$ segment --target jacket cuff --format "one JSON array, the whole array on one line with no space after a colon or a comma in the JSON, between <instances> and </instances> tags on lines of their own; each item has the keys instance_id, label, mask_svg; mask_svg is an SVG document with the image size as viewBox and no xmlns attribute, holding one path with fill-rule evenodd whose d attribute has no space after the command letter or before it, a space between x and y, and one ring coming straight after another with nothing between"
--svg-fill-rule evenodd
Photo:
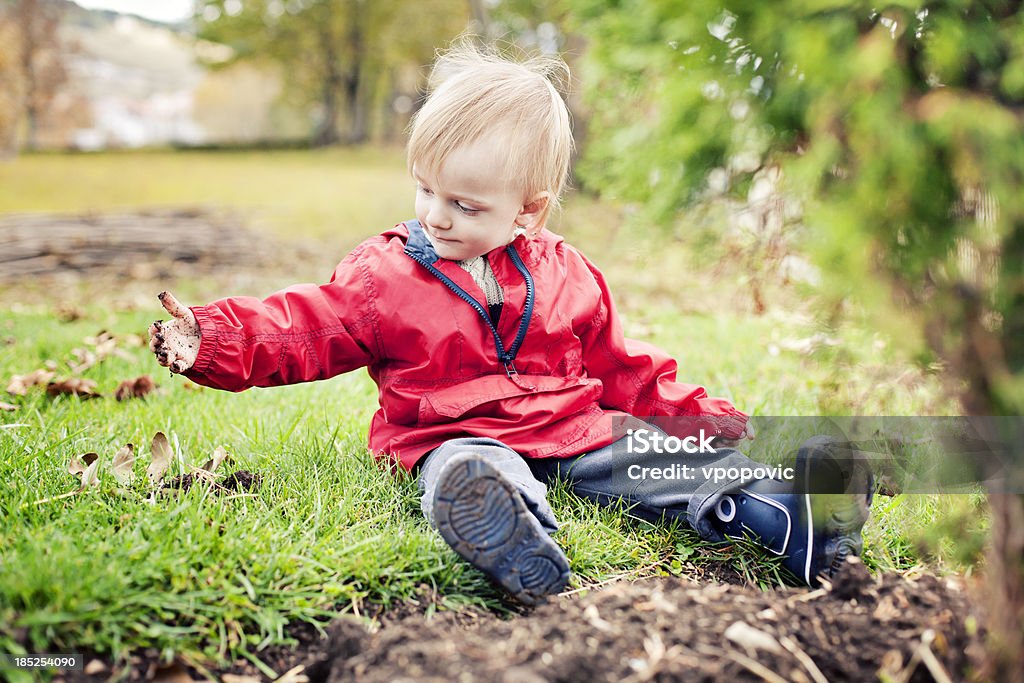
<instances>
[{"instance_id":1,"label":"jacket cuff","mask_svg":"<svg viewBox=\"0 0 1024 683\"><path fill-rule=\"evenodd\" d=\"M219 337L217 327L209 311L208 307L204 306L189 307L195 317L200 330L200 345L196 360L191 367L183 374L190 379L194 375L203 375L209 367L219 346Z\"/></svg>"},{"instance_id":2,"label":"jacket cuff","mask_svg":"<svg viewBox=\"0 0 1024 683\"><path fill-rule=\"evenodd\" d=\"M721 436L733 440L738 439L743 435L749 416L746 414L734 408L730 408L729 414L713 416L711 418L715 423Z\"/></svg>"}]
</instances>

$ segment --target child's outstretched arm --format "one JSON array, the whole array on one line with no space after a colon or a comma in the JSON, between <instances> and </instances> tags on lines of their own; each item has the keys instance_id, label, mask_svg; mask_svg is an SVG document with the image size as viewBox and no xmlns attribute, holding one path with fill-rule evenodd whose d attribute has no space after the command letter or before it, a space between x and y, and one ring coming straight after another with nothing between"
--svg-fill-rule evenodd
<instances>
[{"instance_id":1,"label":"child's outstretched arm","mask_svg":"<svg viewBox=\"0 0 1024 683\"><path fill-rule=\"evenodd\" d=\"M338 266L330 282L321 285L305 284L294 285L262 299L248 296L228 297L202 306L184 307L168 292L161 293L160 301L173 319L154 323L149 329L151 350L159 363L199 384L223 390L239 391L252 387L268 387L324 379L370 364L381 357L381 346L372 291L374 261L363 258L363 250L357 249Z\"/></svg>"},{"instance_id":2,"label":"child's outstretched arm","mask_svg":"<svg viewBox=\"0 0 1024 683\"><path fill-rule=\"evenodd\" d=\"M173 318L168 321L156 320L149 328L150 341L149 348L154 353L159 364L170 369L174 373L182 373L192 367L198 354L201 338L200 328L193 313L179 302L170 292L164 291L157 296L165 309Z\"/></svg>"}]
</instances>

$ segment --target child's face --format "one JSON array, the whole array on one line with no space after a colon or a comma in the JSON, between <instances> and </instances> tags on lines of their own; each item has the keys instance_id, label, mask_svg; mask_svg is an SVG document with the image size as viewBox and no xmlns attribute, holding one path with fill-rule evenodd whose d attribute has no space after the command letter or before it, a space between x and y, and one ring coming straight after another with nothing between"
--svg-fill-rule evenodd
<instances>
[{"instance_id":1,"label":"child's face","mask_svg":"<svg viewBox=\"0 0 1024 683\"><path fill-rule=\"evenodd\" d=\"M540 221L540 212L546 205L548 193L542 193L530 201L524 198L515 183L507 182L498 169L504 168L499 146L481 140L457 149L450 153L438 172L433 174L413 164L413 173L417 186L415 206L416 215L439 257L451 260L462 260L485 254L512 241L517 223L535 231Z\"/></svg>"}]
</instances>

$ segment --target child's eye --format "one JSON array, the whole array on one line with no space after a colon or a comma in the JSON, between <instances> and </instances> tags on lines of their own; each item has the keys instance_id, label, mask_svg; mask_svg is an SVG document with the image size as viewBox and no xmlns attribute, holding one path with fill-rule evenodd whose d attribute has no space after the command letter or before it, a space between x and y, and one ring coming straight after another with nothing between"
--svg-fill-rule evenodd
<instances>
[{"instance_id":1,"label":"child's eye","mask_svg":"<svg viewBox=\"0 0 1024 683\"><path fill-rule=\"evenodd\" d=\"M472 216L478 214L479 210L466 205L456 200L454 203L458 210L467 215Z\"/></svg>"},{"instance_id":2,"label":"child's eye","mask_svg":"<svg viewBox=\"0 0 1024 683\"><path fill-rule=\"evenodd\" d=\"M417 190L425 195L430 196L433 194L432 191L425 187L421 185L417 185Z\"/></svg>"}]
</instances>

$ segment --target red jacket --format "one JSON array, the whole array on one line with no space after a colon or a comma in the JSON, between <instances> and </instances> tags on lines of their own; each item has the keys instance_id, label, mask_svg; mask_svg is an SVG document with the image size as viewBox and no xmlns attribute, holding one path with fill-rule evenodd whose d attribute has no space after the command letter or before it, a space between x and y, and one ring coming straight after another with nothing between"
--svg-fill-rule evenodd
<instances>
[{"instance_id":1,"label":"red jacket","mask_svg":"<svg viewBox=\"0 0 1024 683\"><path fill-rule=\"evenodd\" d=\"M582 255L546 229L532 242L518 237L513 244L488 253L489 263L503 291L504 304L495 329L487 320L484 293L458 264L437 257L417 221L410 221L362 243L338 265L329 284L292 286L263 300L238 296L192 308L203 335L196 363L185 375L197 383L232 391L324 379L365 366L379 389L379 408L372 420L368 446L378 455L387 454L410 470L423 455L449 439L472 435L496 438L526 457L567 457L612 443L612 416L723 416L714 422L720 434L735 439L742 433L747 417L724 399L709 398L703 387L676 382L676 362L653 345L625 338L603 275Z\"/></svg>"}]
</instances>

